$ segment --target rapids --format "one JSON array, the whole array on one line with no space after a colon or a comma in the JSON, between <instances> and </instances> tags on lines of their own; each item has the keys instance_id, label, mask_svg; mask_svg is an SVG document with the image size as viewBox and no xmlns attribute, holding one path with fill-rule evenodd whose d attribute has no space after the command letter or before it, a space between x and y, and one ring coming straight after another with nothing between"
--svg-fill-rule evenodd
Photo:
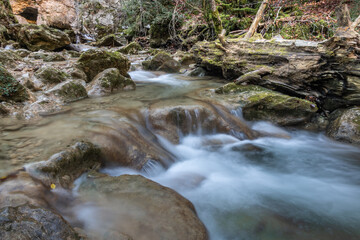
<instances>
[{"instance_id":1,"label":"rapids","mask_svg":"<svg viewBox=\"0 0 360 240\"><path fill-rule=\"evenodd\" d=\"M153 104L167 101L175 103L191 102L201 98L204 90L221 86L221 80L207 77L192 78L182 75L166 74L142 71L134 71L129 73L137 84L137 91L121 92L101 98L92 98L70 104L68 110L56 115L47 115L43 118L33 122L26 122L5 118L0 122L1 132L0 173L5 174L35 160L43 160L78 138L92 138L97 131L106 131L104 127L121 126L119 122L125 119L139 129L140 135L153 135L156 139L156 144L173 158L168 167L154 160L150 160L139 170L113 165L104 167L101 172L114 176L125 174L139 174L175 190L193 203L200 218L204 223L212 240L249 239L271 240L314 239L360 239L360 148L333 141L321 134L291 129L283 129L265 122L251 122L245 123L255 132L268 133L251 140L240 133L226 134L225 133L202 131L203 123L189 114L186 120L194 124L195 131L180 135L179 143L174 143L155 133L146 119L147 109ZM128 209L123 209L113 201L108 201L107 211L91 202L85 203L76 202L66 207L58 207L66 219L73 223L81 222L86 231L104 231L112 226L112 221L121 221ZM242 121L241 109L230 109L232 116ZM71 194L76 200L77 194L77 187L70 194L58 189L54 192L60 195ZM81 176L76 182L77 186L87 179Z\"/></svg>"}]
</instances>

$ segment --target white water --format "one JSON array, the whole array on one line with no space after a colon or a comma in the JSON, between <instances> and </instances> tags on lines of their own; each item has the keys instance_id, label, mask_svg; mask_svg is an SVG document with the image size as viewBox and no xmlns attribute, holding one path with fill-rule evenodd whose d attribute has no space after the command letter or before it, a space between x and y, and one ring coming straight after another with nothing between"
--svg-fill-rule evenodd
<instances>
[{"instance_id":1,"label":"white water","mask_svg":"<svg viewBox=\"0 0 360 240\"><path fill-rule=\"evenodd\" d=\"M321 135L302 132L292 132L291 139L269 138L241 141L229 135L219 134L207 136L186 136L179 145L173 145L163 140L163 146L176 156L178 161L166 170L158 166L152 166L150 172L139 173L123 168L103 169L105 173L115 176L123 174L141 174L163 185L174 189L194 203L200 217L207 227L212 239L274 239L302 239L307 236L311 239L325 239L330 235L339 240L333 232L340 230L346 232L358 239L360 223L360 152L359 148L334 142ZM256 226L267 218L266 225L272 227L255 234ZM292 224L296 228L313 228L308 235L293 230ZM265 128L270 129L270 125L261 123L253 126L258 129ZM282 235L283 231L294 231L294 236L289 238ZM316 232L322 232L323 237L314 238ZM286 223L281 222L278 218L284 218ZM301 222L303 226L299 226L297 222ZM277 128L272 125L272 131Z\"/></svg>"},{"instance_id":2,"label":"white water","mask_svg":"<svg viewBox=\"0 0 360 240\"><path fill-rule=\"evenodd\" d=\"M177 86L186 86L190 84L189 82L175 77L177 75L173 74L166 74L158 75L152 72L151 72L139 70L138 71L134 71L129 73L132 79L136 82L156 83L164 84L168 85Z\"/></svg>"}]
</instances>

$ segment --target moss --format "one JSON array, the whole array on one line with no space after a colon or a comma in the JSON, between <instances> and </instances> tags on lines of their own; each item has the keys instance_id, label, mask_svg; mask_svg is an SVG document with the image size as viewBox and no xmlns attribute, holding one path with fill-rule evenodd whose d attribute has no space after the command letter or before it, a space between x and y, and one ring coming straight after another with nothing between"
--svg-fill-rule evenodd
<instances>
[{"instance_id":1,"label":"moss","mask_svg":"<svg viewBox=\"0 0 360 240\"><path fill-rule=\"evenodd\" d=\"M55 84L60 83L66 80L67 77L69 77L66 73L52 67L46 67L37 71L35 75L36 75L36 77L40 78L42 82L51 84Z\"/></svg>"},{"instance_id":2,"label":"moss","mask_svg":"<svg viewBox=\"0 0 360 240\"><path fill-rule=\"evenodd\" d=\"M58 92L58 94L62 97L65 102L72 102L77 100L82 99L87 97L87 93L85 88L84 87L84 86L79 83L72 82L68 82L62 86Z\"/></svg>"},{"instance_id":3,"label":"moss","mask_svg":"<svg viewBox=\"0 0 360 240\"><path fill-rule=\"evenodd\" d=\"M29 99L29 96L24 86L23 86L4 68L0 65L0 102L3 101L11 100L17 102L21 102L25 101Z\"/></svg>"},{"instance_id":4,"label":"moss","mask_svg":"<svg viewBox=\"0 0 360 240\"><path fill-rule=\"evenodd\" d=\"M126 54L137 54L138 52L138 51L142 50L142 49L141 45L137 42L131 42L131 43L124 47L118 50L120 52Z\"/></svg>"}]
</instances>

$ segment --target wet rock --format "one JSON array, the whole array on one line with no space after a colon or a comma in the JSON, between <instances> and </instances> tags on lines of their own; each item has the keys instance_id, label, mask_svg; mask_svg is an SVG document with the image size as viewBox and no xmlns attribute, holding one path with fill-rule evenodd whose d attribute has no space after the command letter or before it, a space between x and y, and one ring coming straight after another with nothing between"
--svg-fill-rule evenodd
<instances>
[{"instance_id":1,"label":"wet rock","mask_svg":"<svg viewBox=\"0 0 360 240\"><path fill-rule=\"evenodd\" d=\"M72 240L79 239L78 235L73 229L62 217L51 210L26 204L16 207L5 207L0 209L0 239L37 239L41 240L58 239L67 239Z\"/></svg>"},{"instance_id":2,"label":"wet rock","mask_svg":"<svg viewBox=\"0 0 360 240\"><path fill-rule=\"evenodd\" d=\"M181 64L172 58L168 53L164 52L161 52L157 54L149 61L145 61L143 62L143 66L145 70L162 71L173 73L179 72L180 68L181 68Z\"/></svg>"},{"instance_id":3,"label":"wet rock","mask_svg":"<svg viewBox=\"0 0 360 240\"><path fill-rule=\"evenodd\" d=\"M104 221L108 224L103 227L102 231L108 231L105 229L115 229L119 232L124 233L136 240L163 239L174 239L203 240L208 239L207 232L203 224L198 218L192 203L170 188L164 187L139 175L123 175L119 177L100 176L87 178L80 186L79 189L80 196L86 199L100 200L99 203L101 207L106 210L102 213L98 214L99 219L114 219L111 221ZM101 204L104 198L109 200L107 205L103 206Z\"/></svg>"},{"instance_id":4,"label":"wet rock","mask_svg":"<svg viewBox=\"0 0 360 240\"><path fill-rule=\"evenodd\" d=\"M116 34L111 34L104 37L97 41L94 45L100 47L104 47L108 46L111 47L115 47L124 46L124 40L126 45L126 39L122 39L122 38L115 35Z\"/></svg>"},{"instance_id":5,"label":"wet rock","mask_svg":"<svg viewBox=\"0 0 360 240\"><path fill-rule=\"evenodd\" d=\"M63 151L52 156L49 160L28 165L26 169L32 176L40 180L49 187L52 184L58 184L64 187L70 187L74 180L82 174L90 169L95 169L99 167L101 163L100 149L92 143L86 142L79 142L74 145Z\"/></svg>"},{"instance_id":6,"label":"wet rock","mask_svg":"<svg viewBox=\"0 0 360 240\"><path fill-rule=\"evenodd\" d=\"M22 45L27 47L30 51L37 51L41 49L45 50L50 51L64 47L70 44L70 40L68 36L63 32L57 29L51 28L45 25L39 26L31 24L27 25L22 25L18 33L17 32L17 37L19 41Z\"/></svg>"},{"instance_id":7,"label":"wet rock","mask_svg":"<svg viewBox=\"0 0 360 240\"><path fill-rule=\"evenodd\" d=\"M40 69L35 73L35 76L40 79L43 83L48 84L57 84L62 82L66 80L67 76L67 74L55 68L51 67L44 67Z\"/></svg>"},{"instance_id":8,"label":"wet rock","mask_svg":"<svg viewBox=\"0 0 360 240\"><path fill-rule=\"evenodd\" d=\"M248 86L237 85L233 83L230 83L216 90L217 93L229 94L229 97L233 102L234 98L242 105L243 114L245 119L250 121L259 120L265 120L284 126L304 124L310 120L318 110L316 104L306 100L294 97L291 97L277 92L269 90L259 86L248 85Z\"/></svg>"},{"instance_id":9,"label":"wet rock","mask_svg":"<svg viewBox=\"0 0 360 240\"><path fill-rule=\"evenodd\" d=\"M101 96L106 95L111 93L115 90L122 89L135 89L136 86L134 81L129 78L122 76L117 68L109 68L98 74L89 85L87 88L88 88L88 92L90 96Z\"/></svg>"},{"instance_id":10,"label":"wet rock","mask_svg":"<svg viewBox=\"0 0 360 240\"><path fill-rule=\"evenodd\" d=\"M92 49L83 53L79 59L77 63L77 67L83 71L84 71L87 76L87 82L89 82L98 74L106 69L111 68L117 68L121 74L125 77L129 77L128 73L127 73L130 68L130 61L124 56L120 53L116 52L110 52L102 50L96 49Z\"/></svg>"},{"instance_id":11,"label":"wet rock","mask_svg":"<svg viewBox=\"0 0 360 240\"><path fill-rule=\"evenodd\" d=\"M137 54L138 52L142 50L142 49L141 45L137 42L131 42L131 43L124 47L118 50L120 52L124 54Z\"/></svg>"},{"instance_id":12,"label":"wet rock","mask_svg":"<svg viewBox=\"0 0 360 240\"><path fill-rule=\"evenodd\" d=\"M25 87L18 82L5 68L0 65L0 102L3 101L9 101L9 100L17 102L21 102L25 101L29 99L29 96L27 91Z\"/></svg>"},{"instance_id":13,"label":"wet rock","mask_svg":"<svg viewBox=\"0 0 360 240\"><path fill-rule=\"evenodd\" d=\"M206 75L206 71L205 69L201 67L198 67L188 73L189 76L198 77L202 77Z\"/></svg>"},{"instance_id":14,"label":"wet rock","mask_svg":"<svg viewBox=\"0 0 360 240\"><path fill-rule=\"evenodd\" d=\"M71 69L69 73L72 78L77 79L83 80L86 81L87 79L87 77L85 73L81 70L77 68L73 68L75 69Z\"/></svg>"},{"instance_id":15,"label":"wet rock","mask_svg":"<svg viewBox=\"0 0 360 240\"><path fill-rule=\"evenodd\" d=\"M65 61L66 59L62 54L56 53L55 54L51 54L43 58L45 59L42 59L46 62L52 62Z\"/></svg>"},{"instance_id":16,"label":"wet rock","mask_svg":"<svg viewBox=\"0 0 360 240\"><path fill-rule=\"evenodd\" d=\"M330 119L330 123L328 127L326 132L328 136L336 140L356 144L360 144L360 107L355 107L344 110L338 110L331 114Z\"/></svg>"},{"instance_id":17,"label":"wet rock","mask_svg":"<svg viewBox=\"0 0 360 240\"><path fill-rule=\"evenodd\" d=\"M59 97L65 102L67 103L72 102L83 99L88 97L88 95L86 90L84 86L86 82L82 83L79 81L74 80L70 80L70 81L65 82L58 85L46 92L48 93L52 93Z\"/></svg>"}]
</instances>

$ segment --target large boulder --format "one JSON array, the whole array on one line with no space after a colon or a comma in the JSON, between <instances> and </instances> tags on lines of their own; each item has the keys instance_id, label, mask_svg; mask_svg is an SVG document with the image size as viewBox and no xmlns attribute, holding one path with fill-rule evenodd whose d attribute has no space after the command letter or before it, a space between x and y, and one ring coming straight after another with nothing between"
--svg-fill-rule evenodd
<instances>
[{"instance_id":1,"label":"large boulder","mask_svg":"<svg viewBox=\"0 0 360 240\"><path fill-rule=\"evenodd\" d=\"M120 53L116 52L109 52L104 50L96 49L91 49L80 56L77 63L77 67L83 71L84 71L87 76L87 82L92 81L95 76L106 69L111 68L116 68L119 70L120 74L126 77L129 77L128 72L130 68L130 61L124 56Z\"/></svg>"},{"instance_id":2,"label":"large boulder","mask_svg":"<svg viewBox=\"0 0 360 240\"><path fill-rule=\"evenodd\" d=\"M51 51L64 47L70 44L70 40L68 36L63 32L57 29L52 28L44 25L39 26L31 24L22 25L17 34L17 37L21 45L28 47L27 48L32 51L37 51L41 49Z\"/></svg>"},{"instance_id":3,"label":"large boulder","mask_svg":"<svg viewBox=\"0 0 360 240\"><path fill-rule=\"evenodd\" d=\"M0 239L28 239L51 240L60 239L75 240L80 239L78 235L70 225L59 215L53 211L48 209L27 204L16 207L5 207L0 209Z\"/></svg>"},{"instance_id":4,"label":"large boulder","mask_svg":"<svg viewBox=\"0 0 360 240\"><path fill-rule=\"evenodd\" d=\"M5 68L0 65L0 102L5 101L11 100L17 102L21 102L25 101L29 99L29 96L27 92L25 87L18 82Z\"/></svg>"},{"instance_id":5,"label":"large boulder","mask_svg":"<svg viewBox=\"0 0 360 240\"><path fill-rule=\"evenodd\" d=\"M95 44L96 46L101 47L117 47L125 45L127 42L125 38L119 37L114 34L109 34L111 35L106 35L106 36L98 40Z\"/></svg>"},{"instance_id":6,"label":"large boulder","mask_svg":"<svg viewBox=\"0 0 360 240\"><path fill-rule=\"evenodd\" d=\"M164 187L139 175L124 175L117 177L113 177L91 174L79 187L79 192L80 196L100 204L100 207L105 211L97 213L98 219L103 219L106 224L99 222L98 231L108 231L108 229L114 229L131 237L138 240L155 240L160 239L185 240L204 240L208 239L207 232L203 224L198 218L192 203L170 188ZM106 205L101 205L104 201Z\"/></svg>"},{"instance_id":7,"label":"large boulder","mask_svg":"<svg viewBox=\"0 0 360 240\"><path fill-rule=\"evenodd\" d=\"M142 51L142 49L141 45L137 42L131 42L131 43L120 49L118 51L124 54L137 54L141 49Z\"/></svg>"},{"instance_id":8,"label":"large boulder","mask_svg":"<svg viewBox=\"0 0 360 240\"><path fill-rule=\"evenodd\" d=\"M145 70L162 71L166 72L173 73L179 72L181 65L178 61L174 60L168 53L164 52L158 52L151 60L145 61L142 63Z\"/></svg>"},{"instance_id":9,"label":"large boulder","mask_svg":"<svg viewBox=\"0 0 360 240\"><path fill-rule=\"evenodd\" d=\"M70 187L74 180L82 174L90 169L94 169L98 168L101 164L101 156L100 149L93 144L88 142L79 142L74 145L63 151L52 156L49 160L35 163L31 164L26 167L27 171L34 177L42 181L45 185L49 186L53 184L57 185L58 184L64 187Z\"/></svg>"},{"instance_id":10,"label":"large boulder","mask_svg":"<svg viewBox=\"0 0 360 240\"><path fill-rule=\"evenodd\" d=\"M338 110L331 114L330 119L330 123L327 129L327 135L331 137L336 140L347 142L349 143L360 144L360 107L354 107L344 110Z\"/></svg>"},{"instance_id":11,"label":"large boulder","mask_svg":"<svg viewBox=\"0 0 360 240\"><path fill-rule=\"evenodd\" d=\"M318 109L315 103L302 99L283 94L258 86L249 85L247 86L237 85L233 82L215 90L218 94L226 94L230 101L239 102L242 107L244 118L251 121L258 120L264 120L272 122L279 125L285 126L305 124L307 122L314 116Z\"/></svg>"},{"instance_id":12,"label":"large boulder","mask_svg":"<svg viewBox=\"0 0 360 240\"><path fill-rule=\"evenodd\" d=\"M111 93L115 90L124 89L124 88L129 89L133 89L136 87L135 83L132 79L122 76L117 68L109 68L98 74L88 86L88 92L90 96L101 96L106 95Z\"/></svg>"}]
</instances>

